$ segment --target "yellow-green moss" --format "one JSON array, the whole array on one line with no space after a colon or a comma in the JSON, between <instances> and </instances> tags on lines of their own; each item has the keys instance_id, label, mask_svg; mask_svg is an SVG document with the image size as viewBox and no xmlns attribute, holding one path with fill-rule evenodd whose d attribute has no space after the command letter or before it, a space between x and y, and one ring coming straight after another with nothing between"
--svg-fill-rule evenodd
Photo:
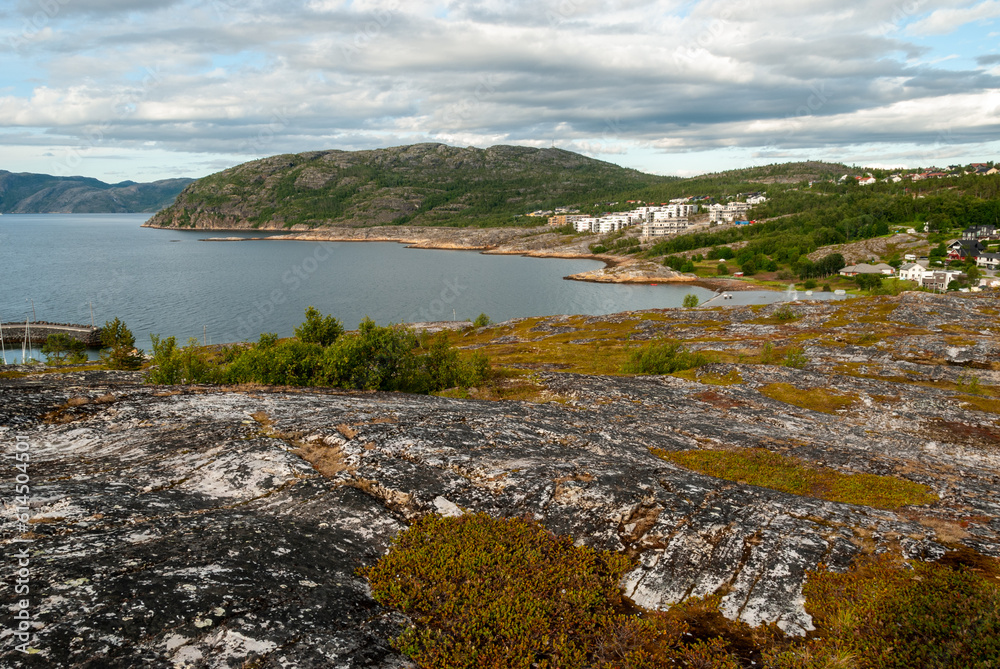
<instances>
[{"instance_id":1,"label":"yellow-green moss","mask_svg":"<svg viewBox=\"0 0 1000 669\"><path fill-rule=\"evenodd\" d=\"M759 388L760 393L773 399L789 404L814 411L832 414L839 410L845 409L858 400L858 395L841 393L824 388L812 388L804 389L785 383L772 383Z\"/></svg>"},{"instance_id":2,"label":"yellow-green moss","mask_svg":"<svg viewBox=\"0 0 1000 669\"><path fill-rule=\"evenodd\" d=\"M893 510L903 506L929 504L939 499L929 487L900 478L867 474L844 474L830 468L807 466L801 459L758 448L736 450L696 450L676 452L652 449L654 455L689 469L718 478L772 489L793 494L840 502Z\"/></svg>"}]
</instances>

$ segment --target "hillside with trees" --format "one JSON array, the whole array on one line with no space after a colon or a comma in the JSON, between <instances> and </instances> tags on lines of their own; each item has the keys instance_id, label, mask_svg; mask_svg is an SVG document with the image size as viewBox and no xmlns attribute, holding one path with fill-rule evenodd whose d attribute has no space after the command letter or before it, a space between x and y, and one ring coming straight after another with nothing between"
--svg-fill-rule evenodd
<instances>
[{"instance_id":1,"label":"hillside with trees","mask_svg":"<svg viewBox=\"0 0 1000 669\"><path fill-rule=\"evenodd\" d=\"M126 181L115 184L109 184L96 179L77 176L61 177L43 174L16 173L0 170L0 213L32 214L37 213L138 213L155 212L171 204L179 193L194 180L183 178L162 180L149 183Z\"/></svg>"},{"instance_id":2,"label":"hillside with trees","mask_svg":"<svg viewBox=\"0 0 1000 669\"><path fill-rule=\"evenodd\" d=\"M154 217L148 224L155 227L238 228L276 229L298 227L398 225L471 226L536 225L545 221L524 215L536 210L551 209L565 204L594 201L669 183L679 179L646 174L556 148L544 149L501 145L486 149L450 147L439 143L417 145L365 151L323 151L276 156L243 164L202 179L185 189L175 204Z\"/></svg>"}]
</instances>

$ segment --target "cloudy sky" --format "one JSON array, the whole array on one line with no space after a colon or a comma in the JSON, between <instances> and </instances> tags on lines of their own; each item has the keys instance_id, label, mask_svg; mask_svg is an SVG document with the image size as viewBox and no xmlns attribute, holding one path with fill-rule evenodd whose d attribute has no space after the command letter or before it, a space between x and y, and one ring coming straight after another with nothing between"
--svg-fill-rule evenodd
<instances>
[{"instance_id":1,"label":"cloudy sky","mask_svg":"<svg viewBox=\"0 0 1000 669\"><path fill-rule=\"evenodd\" d=\"M947 164L1000 159L1000 0L494 0L0 0L0 169L96 177L110 182L204 175L265 155L327 148L360 149L433 141L462 146L508 144L563 148L650 172L681 175L808 158L878 166Z\"/></svg>"}]
</instances>

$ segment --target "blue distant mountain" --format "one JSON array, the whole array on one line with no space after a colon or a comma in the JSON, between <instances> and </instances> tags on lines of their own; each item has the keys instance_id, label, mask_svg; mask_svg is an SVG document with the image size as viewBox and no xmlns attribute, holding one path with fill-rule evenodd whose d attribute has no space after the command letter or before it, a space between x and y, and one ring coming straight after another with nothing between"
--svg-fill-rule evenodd
<instances>
[{"instance_id":1,"label":"blue distant mountain","mask_svg":"<svg viewBox=\"0 0 1000 669\"><path fill-rule=\"evenodd\" d=\"M158 211L172 204L178 195L193 179L182 178L162 180L149 183L138 183L131 181L109 184L96 179L76 176L72 177L61 177L42 174L16 173L0 170L0 213L149 213Z\"/></svg>"}]
</instances>

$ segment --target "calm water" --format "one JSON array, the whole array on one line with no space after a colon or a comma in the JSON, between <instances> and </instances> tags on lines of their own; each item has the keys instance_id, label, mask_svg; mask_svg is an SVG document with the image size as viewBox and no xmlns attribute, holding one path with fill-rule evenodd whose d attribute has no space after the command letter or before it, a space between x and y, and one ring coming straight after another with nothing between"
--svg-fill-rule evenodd
<instances>
[{"instance_id":1,"label":"calm water","mask_svg":"<svg viewBox=\"0 0 1000 669\"><path fill-rule=\"evenodd\" d=\"M139 347L149 348L149 333L177 336L181 343L192 337L217 343L256 339L265 331L290 336L308 305L335 316L352 329L367 315L382 324L404 321L470 319L483 312L496 321L519 317L559 314L598 315L622 311L681 306L684 294L695 293L703 302L714 295L710 290L688 286L630 286L597 284L562 280L568 275L601 267L599 261L490 256L475 252L408 249L396 243L318 243L285 241L199 242L209 236L252 236L261 234L141 229L148 215L0 215L0 320L21 321L34 310L36 320L90 324L92 306L97 325L118 316L134 331ZM759 303L785 299L781 293L738 293L724 304Z\"/></svg>"}]
</instances>

